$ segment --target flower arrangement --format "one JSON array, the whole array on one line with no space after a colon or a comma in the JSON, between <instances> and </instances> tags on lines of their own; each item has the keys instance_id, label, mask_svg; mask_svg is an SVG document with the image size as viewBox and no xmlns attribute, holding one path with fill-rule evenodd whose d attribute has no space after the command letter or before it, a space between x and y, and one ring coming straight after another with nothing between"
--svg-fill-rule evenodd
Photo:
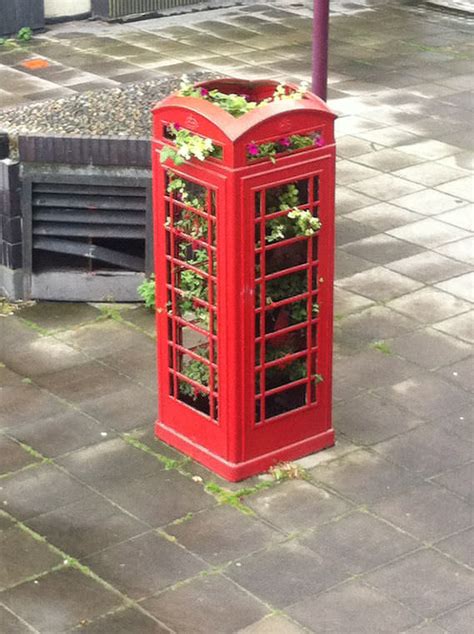
<instances>
[{"instance_id":1,"label":"flower arrangement","mask_svg":"<svg viewBox=\"0 0 474 634\"><path fill-rule=\"evenodd\" d=\"M297 89L293 89L281 84L277 86L272 96L261 100L259 102L251 100L250 96L244 93L238 94L231 93L231 94L224 93L216 89L210 90L201 86L196 86L190 82L187 76L183 74L179 90L177 94L183 96L200 98L215 104L235 117L239 117L256 108L262 107L276 101L291 100L299 100L304 98L309 86L308 82L302 82Z\"/></svg>"},{"instance_id":2,"label":"flower arrangement","mask_svg":"<svg viewBox=\"0 0 474 634\"><path fill-rule=\"evenodd\" d=\"M273 95L257 102L252 100L248 94L223 93L217 89L210 90L201 86L194 86L184 74L177 94L181 96L199 98L213 103L235 117L240 117L257 108L279 101L304 99L309 85L303 81L296 90L280 84L276 87ZM202 161L209 157L221 158L222 154L221 148L214 145L211 139L195 134L183 128L177 123L170 123L167 129L168 137L174 141L174 146L165 146L161 152L161 162L171 159L177 166L194 157ZM247 158L251 160L268 158L274 163L278 154L313 146L320 147L324 145L324 139L319 131L308 135L301 135L297 134L285 137L278 140L259 144L252 142L247 145Z\"/></svg>"}]
</instances>

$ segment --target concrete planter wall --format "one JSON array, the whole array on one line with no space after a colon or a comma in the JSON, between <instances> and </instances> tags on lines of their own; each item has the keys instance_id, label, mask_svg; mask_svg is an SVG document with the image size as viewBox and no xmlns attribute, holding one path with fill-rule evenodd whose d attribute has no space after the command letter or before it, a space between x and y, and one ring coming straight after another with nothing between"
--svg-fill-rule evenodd
<instances>
[{"instance_id":1,"label":"concrete planter wall","mask_svg":"<svg viewBox=\"0 0 474 634\"><path fill-rule=\"evenodd\" d=\"M114 20L137 19L141 17L157 15L162 11L199 4L205 0L92 0L92 12L93 16L112 21Z\"/></svg>"},{"instance_id":2,"label":"concrete planter wall","mask_svg":"<svg viewBox=\"0 0 474 634\"><path fill-rule=\"evenodd\" d=\"M22 264L22 223L20 197L21 188L19 164L8 159L0 160L0 294L14 299L22 297L22 281L23 277Z\"/></svg>"},{"instance_id":3,"label":"concrete planter wall","mask_svg":"<svg viewBox=\"0 0 474 634\"><path fill-rule=\"evenodd\" d=\"M0 36L9 35L16 33L23 27L29 27L34 30L43 29L45 21L44 4L44 0L0 0Z\"/></svg>"},{"instance_id":4,"label":"concrete planter wall","mask_svg":"<svg viewBox=\"0 0 474 634\"><path fill-rule=\"evenodd\" d=\"M89 15L91 11L91 0L44 0L45 4L45 15L47 21L57 21L82 17Z\"/></svg>"}]
</instances>

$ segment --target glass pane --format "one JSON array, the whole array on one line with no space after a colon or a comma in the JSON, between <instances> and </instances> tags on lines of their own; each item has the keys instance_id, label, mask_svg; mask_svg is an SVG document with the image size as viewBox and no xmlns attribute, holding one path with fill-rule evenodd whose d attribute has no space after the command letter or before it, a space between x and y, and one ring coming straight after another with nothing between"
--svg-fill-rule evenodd
<instances>
[{"instance_id":1,"label":"glass pane","mask_svg":"<svg viewBox=\"0 0 474 634\"><path fill-rule=\"evenodd\" d=\"M268 362L278 359L286 355L305 350L307 347L307 328L301 328L301 329L266 339L265 346L265 361Z\"/></svg>"},{"instance_id":2,"label":"glass pane","mask_svg":"<svg viewBox=\"0 0 474 634\"><path fill-rule=\"evenodd\" d=\"M265 399L266 419L270 418L298 408L306 405L306 384L294 387L279 393L266 397Z\"/></svg>"},{"instance_id":3,"label":"glass pane","mask_svg":"<svg viewBox=\"0 0 474 634\"><path fill-rule=\"evenodd\" d=\"M292 360L287 360L285 356L279 360L278 364L271 367L267 367L265 373L265 389L268 390L296 381L303 379L307 376L307 361L306 356Z\"/></svg>"},{"instance_id":4,"label":"glass pane","mask_svg":"<svg viewBox=\"0 0 474 634\"><path fill-rule=\"evenodd\" d=\"M266 199L265 201L267 214L274 213L281 210L307 204L309 202L308 193L308 180L304 179L295 182L289 183L272 188L266 189Z\"/></svg>"},{"instance_id":5,"label":"glass pane","mask_svg":"<svg viewBox=\"0 0 474 634\"><path fill-rule=\"evenodd\" d=\"M307 240L302 240L302 241L271 249L266 249L265 256L265 260L266 274L271 274L306 263L308 255L307 250Z\"/></svg>"},{"instance_id":6,"label":"glass pane","mask_svg":"<svg viewBox=\"0 0 474 634\"><path fill-rule=\"evenodd\" d=\"M266 282L266 304L268 305L307 292L307 278L308 276L306 271L298 271L300 272L293 273L279 277Z\"/></svg>"}]
</instances>

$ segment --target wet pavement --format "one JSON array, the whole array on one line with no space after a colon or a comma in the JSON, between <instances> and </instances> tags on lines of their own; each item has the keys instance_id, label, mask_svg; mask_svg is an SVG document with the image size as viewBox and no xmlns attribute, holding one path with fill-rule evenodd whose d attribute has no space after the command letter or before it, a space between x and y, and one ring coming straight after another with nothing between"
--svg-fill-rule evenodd
<instances>
[{"instance_id":1,"label":"wet pavement","mask_svg":"<svg viewBox=\"0 0 474 634\"><path fill-rule=\"evenodd\" d=\"M337 261L334 394L336 447L298 461L297 479L258 477L232 486L153 438L155 395L153 316L142 307L38 303L11 312L5 303L0 322L0 632L10 634L80 631L97 634L199 633L293 634L307 632L366 633L468 633L474 617L473 585L472 382L473 305L472 58L472 22L465 18L433 12L417 3L374 2L335 2L331 21L330 104L338 113ZM310 71L310 4L281 1L124 25L85 22L55 26L25 47L0 52L0 105L9 106L110 85L205 68L248 77L308 79ZM47 59L49 66L30 70L21 64L32 58Z\"/></svg>"}]
</instances>

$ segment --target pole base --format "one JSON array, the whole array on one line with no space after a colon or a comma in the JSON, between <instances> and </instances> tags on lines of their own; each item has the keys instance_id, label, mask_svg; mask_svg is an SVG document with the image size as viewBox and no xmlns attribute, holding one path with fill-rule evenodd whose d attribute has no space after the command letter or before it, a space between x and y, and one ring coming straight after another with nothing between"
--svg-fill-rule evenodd
<instances>
[{"instance_id":1,"label":"pole base","mask_svg":"<svg viewBox=\"0 0 474 634\"><path fill-rule=\"evenodd\" d=\"M163 441L194 459L221 477L231 482L236 482L264 472L276 464L294 460L335 445L334 429L332 429L269 453L265 454L244 462L232 463L217 455L210 452L205 448L193 442L158 420L155 425L155 435Z\"/></svg>"}]
</instances>

